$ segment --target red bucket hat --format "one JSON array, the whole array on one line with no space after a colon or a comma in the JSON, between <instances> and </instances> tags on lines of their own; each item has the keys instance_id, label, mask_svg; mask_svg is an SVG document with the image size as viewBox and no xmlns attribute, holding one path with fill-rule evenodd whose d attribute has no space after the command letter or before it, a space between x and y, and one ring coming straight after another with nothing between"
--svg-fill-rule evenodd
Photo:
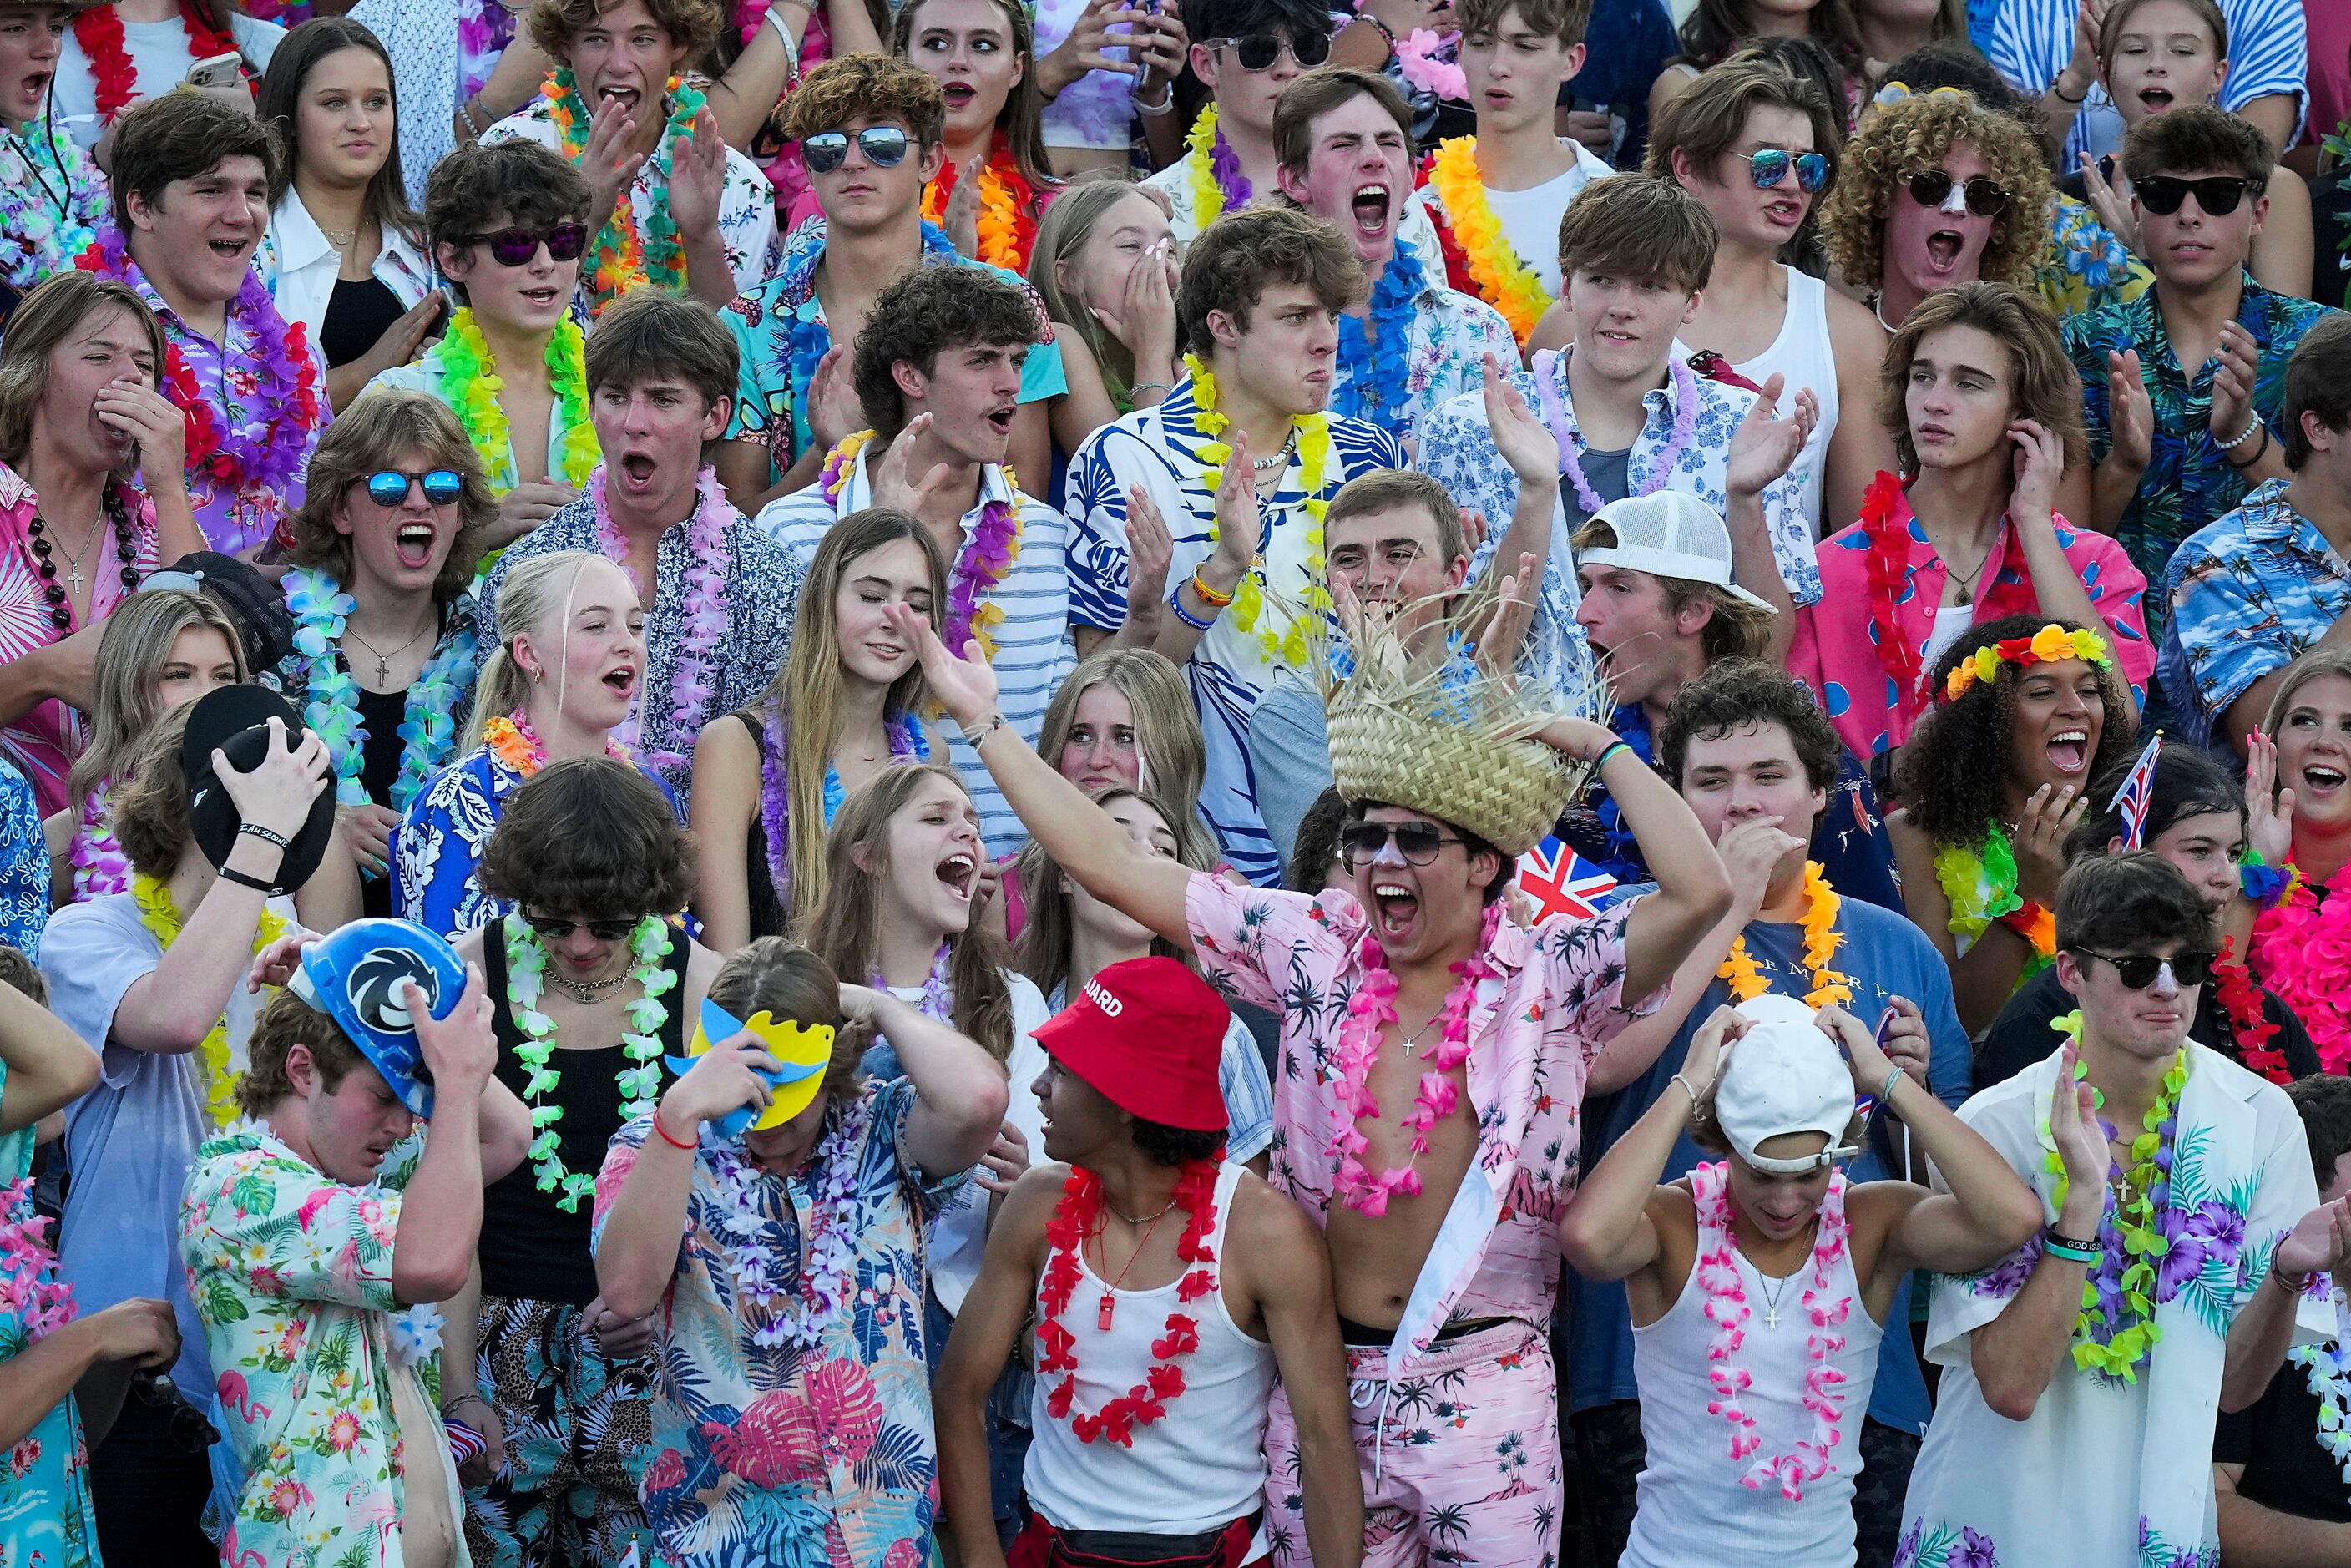
<instances>
[{"instance_id":1,"label":"red bucket hat","mask_svg":"<svg viewBox=\"0 0 2351 1568\"><path fill-rule=\"evenodd\" d=\"M1219 1083L1222 1044L1231 1016L1222 998L1196 975L1174 958L1153 956L1114 963L1096 974L1063 1010L1033 1031L1032 1037L1047 1052L1121 1109L1144 1119L1185 1130L1217 1131L1229 1124Z\"/></svg>"}]
</instances>

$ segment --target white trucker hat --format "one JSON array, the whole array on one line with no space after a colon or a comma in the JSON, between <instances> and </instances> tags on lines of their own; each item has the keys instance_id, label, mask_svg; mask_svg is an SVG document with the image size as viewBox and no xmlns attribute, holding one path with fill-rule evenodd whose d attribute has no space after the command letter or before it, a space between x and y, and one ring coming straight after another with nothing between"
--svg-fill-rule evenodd
<instances>
[{"instance_id":1,"label":"white trucker hat","mask_svg":"<svg viewBox=\"0 0 2351 1568\"><path fill-rule=\"evenodd\" d=\"M1604 504L1589 520L1607 525L1615 534L1616 544L1578 551L1577 565L1605 565L1666 578L1701 582L1719 587L1743 602L1772 612L1773 605L1733 582L1731 545L1724 518L1708 505L1686 492L1662 488L1646 496L1630 497Z\"/></svg>"},{"instance_id":2,"label":"white trucker hat","mask_svg":"<svg viewBox=\"0 0 2351 1568\"><path fill-rule=\"evenodd\" d=\"M1758 1170L1777 1175L1800 1175L1859 1155L1857 1146L1838 1146L1856 1110L1852 1072L1836 1045L1813 1021L1813 1009L1794 998L1767 993L1738 1006L1753 1025L1734 1044L1715 1095L1715 1121L1741 1159ZM1777 1136L1810 1132L1823 1134L1826 1143L1819 1153L1795 1159L1759 1156L1756 1146Z\"/></svg>"}]
</instances>

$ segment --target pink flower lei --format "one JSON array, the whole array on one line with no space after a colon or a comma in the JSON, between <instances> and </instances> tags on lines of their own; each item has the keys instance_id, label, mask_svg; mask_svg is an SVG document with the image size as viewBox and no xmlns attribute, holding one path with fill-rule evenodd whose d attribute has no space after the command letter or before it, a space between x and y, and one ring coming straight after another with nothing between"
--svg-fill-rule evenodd
<instances>
[{"instance_id":1,"label":"pink flower lei","mask_svg":"<svg viewBox=\"0 0 2351 1568\"><path fill-rule=\"evenodd\" d=\"M81 804L70 848L70 861L74 870L74 902L83 902L99 896L129 891L131 866L106 817L110 783L103 783L89 792Z\"/></svg>"},{"instance_id":2,"label":"pink flower lei","mask_svg":"<svg viewBox=\"0 0 2351 1568\"><path fill-rule=\"evenodd\" d=\"M1796 1443L1790 1453L1757 1458L1740 1477L1741 1485L1759 1491L1764 1479L1775 1479L1785 1500L1802 1501L1802 1486L1830 1472L1830 1455L1840 1440L1845 1375L1829 1362L1847 1343L1842 1329L1855 1302L1852 1295L1834 1296L1834 1270L1846 1257L1849 1229L1844 1211L1845 1179L1834 1174L1820 1209L1809 1282L1800 1300L1812 1322L1807 1338L1811 1362L1802 1402L1813 1417L1810 1439ZM1694 1276L1706 1296L1704 1316L1716 1326L1708 1349L1709 1379L1715 1394L1707 1413L1721 1416L1732 1428L1729 1452L1733 1462L1746 1460L1762 1446L1754 1419L1740 1406L1740 1396L1751 1386L1751 1377L1734 1359L1745 1338L1744 1325L1751 1314L1737 1265L1726 1161L1698 1165L1689 1177L1699 1223L1699 1250Z\"/></svg>"},{"instance_id":3,"label":"pink flower lei","mask_svg":"<svg viewBox=\"0 0 2351 1568\"><path fill-rule=\"evenodd\" d=\"M50 1221L34 1210L31 1177L24 1177L0 1187L0 1315L14 1315L21 1325L26 1343L36 1341L71 1322L77 1313L72 1287L55 1279L56 1253L45 1243L43 1232Z\"/></svg>"},{"instance_id":4,"label":"pink flower lei","mask_svg":"<svg viewBox=\"0 0 2351 1568\"><path fill-rule=\"evenodd\" d=\"M2351 1017L2346 1017L2351 996L2351 864L2346 864L2327 882L2328 897L2323 904L2297 870L2277 904L2257 914L2250 950L2250 966L2261 981L2285 1001L2303 1022L2325 1073L2340 1074L2351 1070Z\"/></svg>"},{"instance_id":5,"label":"pink flower lei","mask_svg":"<svg viewBox=\"0 0 2351 1568\"><path fill-rule=\"evenodd\" d=\"M736 516L712 467L704 467L697 475L697 508L688 526L687 579L684 588L684 629L670 681L671 727L667 744L635 734L641 715L621 727L643 747L649 765L666 773L687 766L693 746L716 695L716 653L729 625L726 582L726 531ZM628 545L611 520L606 497L606 466L600 462L587 483L601 552L627 570ZM642 600L646 587L638 583Z\"/></svg>"},{"instance_id":6,"label":"pink flower lei","mask_svg":"<svg viewBox=\"0 0 2351 1568\"><path fill-rule=\"evenodd\" d=\"M1335 1147L1341 1158L1334 1177L1334 1195L1369 1217L1384 1215L1391 1192L1416 1196L1423 1189L1416 1160L1428 1150L1430 1130L1457 1109L1459 1090L1449 1075L1468 1059L1468 1022L1479 982L1497 974L1489 958L1503 909L1499 900L1486 905L1476 951L1452 968L1460 977L1448 992L1440 1013L1444 1028L1417 1083L1414 1107L1400 1124L1411 1131L1411 1162L1374 1174L1360 1160L1369 1145L1356 1124L1381 1112L1367 1078L1379 1053L1381 1030L1397 1018L1392 1002L1398 987L1380 945L1367 931L1357 950L1364 969L1341 1029L1335 1061L1338 1071Z\"/></svg>"},{"instance_id":7,"label":"pink flower lei","mask_svg":"<svg viewBox=\"0 0 2351 1568\"><path fill-rule=\"evenodd\" d=\"M1598 512L1604 504L1584 476L1577 454L1577 444L1568 419L1565 398L1567 355L1560 350L1540 350L1530 362L1542 416L1558 444L1562 476L1570 481L1576 501L1587 515ZM1667 444L1649 466L1648 475L1635 494L1646 496L1668 485L1680 457L1692 440L1698 400L1696 374L1679 356L1670 359L1670 381L1676 413Z\"/></svg>"}]
</instances>

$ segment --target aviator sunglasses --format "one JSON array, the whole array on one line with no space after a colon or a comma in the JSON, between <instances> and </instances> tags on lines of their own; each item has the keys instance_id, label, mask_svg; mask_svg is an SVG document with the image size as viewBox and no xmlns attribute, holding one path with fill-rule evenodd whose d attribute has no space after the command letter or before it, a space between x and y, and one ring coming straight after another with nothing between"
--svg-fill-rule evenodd
<instances>
[{"instance_id":1,"label":"aviator sunglasses","mask_svg":"<svg viewBox=\"0 0 2351 1568\"><path fill-rule=\"evenodd\" d=\"M868 162L879 168L893 168L905 159L910 147L908 133L899 126L871 126L855 134L856 144ZM845 160L851 138L847 132L835 131L811 134L802 140L803 160L810 172L826 175L837 170Z\"/></svg>"},{"instance_id":2,"label":"aviator sunglasses","mask_svg":"<svg viewBox=\"0 0 2351 1568\"><path fill-rule=\"evenodd\" d=\"M2132 990L2145 989L2153 984L2160 968L2168 965L2175 983L2183 988L2200 986L2208 979L2217 955L2210 952L2185 952L2168 958L2145 954L2116 956L2074 947L2077 956L2100 959L2113 966L2123 987Z\"/></svg>"},{"instance_id":3,"label":"aviator sunglasses","mask_svg":"<svg viewBox=\"0 0 2351 1568\"><path fill-rule=\"evenodd\" d=\"M1991 178L1980 176L1968 180L1963 188L1966 209L1979 216L1992 217L2003 211L2009 199L2009 193ZM1924 208L1941 209L1957 182L1949 172L1936 168L1911 176L1907 186L1913 200Z\"/></svg>"},{"instance_id":4,"label":"aviator sunglasses","mask_svg":"<svg viewBox=\"0 0 2351 1568\"><path fill-rule=\"evenodd\" d=\"M2238 177L2215 176L2191 179L2160 174L2138 182L2134 188L2137 199L2147 210L2163 216L2177 214L2186 197L2192 193L2204 214L2216 217L2232 214L2255 183Z\"/></svg>"},{"instance_id":5,"label":"aviator sunglasses","mask_svg":"<svg viewBox=\"0 0 2351 1568\"><path fill-rule=\"evenodd\" d=\"M1205 47L1212 50L1233 48L1238 62L1245 71L1260 72L1271 68L1285 49L1302 70L1320 67L1329 58L1332 43L1329 35L1311 33L1290 40L1275 34L1260 33L1206 40Z\"/></svg>"},{"instance_id":6,"label":"aviator sunglasses","mask_svg":"<svg viewBox=\"0 0 2351 1568\"><path fill-rule=\"evenodd\" d=\"M464 243L486 245L496 262L509 267L529 264L542 242L547 247L551 260L560 263L577 259L585 250L588 233L585 224L564 221L542 230L511 227L490 234L469 236Z\"/></svg>"},{"instance_id":7,"label":"aviator sunglasses","mask_svg":"<svg viewBox=\"0 0 2351 1568\"><path fill-rule=\"evenodd\" d=\"M1432 863L1446 844L1463 843L1463 839L1445 835L1435 824L1425 822L1390 823L1362 821L1345 825L1340 835L1340 859L1350 873L1362 862L1374 857L1393 840L1399 852L1409 865L1423 866Z\"/></svg>"},{"instance_id":8,"label":"aviator sunglasses","mask_svg":"<svg viewBox=\"0 0 2351 1568\"><path fill-rule=\"evenodd\" d=\"M379 506L392 507L403 504L409 497L413 484L421 485L426 500L434 505L446 505L460 499L464 481L458 473L442 468L420 474L410 474L395 470L380 471L368 476L366 483L370 498Z\"/></svg>"},{"instance_id":9,"label":"aviator sunglasses","mask_svg":"<svg viewBox=\"0 0 2351 1568\"><path fill-rule=\"evenodd\" d=\"M640 922L632 920L581 921L526 912L523 916L527 925L539 936L553 940L568 938L575 929L584 925L590 936L599 941L611 942L625 939L634 932Z\"/></svg>"},{"instance_id":10,"label":"aviator sunglasses","mask_svg":"<svg viewBox=\"0 0 2351 1568\"><path fill-rule=\"evenodd\" d=\"M1765 149L1753 153L1733 153L1748 162L1753 184L1759 189L1768 189L1780 183L1793 165L1800 191L1815 194L1827 185L1834 168L1827 155L1815 152L1794 154L1781 149Z\"/></svg>"}]
</instances>

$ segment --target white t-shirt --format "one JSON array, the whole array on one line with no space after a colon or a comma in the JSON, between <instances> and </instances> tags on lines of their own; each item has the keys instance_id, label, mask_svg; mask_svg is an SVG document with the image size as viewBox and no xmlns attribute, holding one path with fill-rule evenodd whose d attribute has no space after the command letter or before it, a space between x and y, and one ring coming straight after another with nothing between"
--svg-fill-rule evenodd
<instances>
[{"instance_id":1,"label":"white t-shirt","mask_svg":"<svg viewBox=\"0 0 2351 1568\"><path fill-rule=\"evenodd\" d=\"M1522 262L1539 273L1545 291L1556 298L1562 292L1558 260L1560 223L1573 199L1594 179L1612 175L1616 172L1579 142L1563 139L1561 145L1572 149L1576 162L1562 174L1531 188L1506 191L1485 186L1487 199L1506 236ZM1423 200L1435 199L1425 188Z\"/></svg>"},{"instance_id":2,"label":"white t-shirt","mask_svg":"<svg viewBox=\"0 0 2351 1568\"><path fill-rule=\"evenodd\" d=\"M1957 643L1973 623L1977 607L1970 603L1966 605L1938 606L1935 612L1934 624L1923 653L1923 668L1931 670L1945 653Z\"/></svg>"},{"instance_id":3,"label":"white t-shirt","mask_svg":"<svg viewBox=\"0 0 2351 1568\"><path fill-rule=\"evenodd\" d=\"M153 97L173 89L196 62L183 22L177 17L164 21L123 23L125 49L136 74L136 99ZM86 150L95 147L105 129L97 115L95 76L70 26L65 36L51 93L51 112L57 124ZM279 25L233 13L227 17L235 47L256 73L265 72L286 29Z\"/></svg>"}]
</instances>

